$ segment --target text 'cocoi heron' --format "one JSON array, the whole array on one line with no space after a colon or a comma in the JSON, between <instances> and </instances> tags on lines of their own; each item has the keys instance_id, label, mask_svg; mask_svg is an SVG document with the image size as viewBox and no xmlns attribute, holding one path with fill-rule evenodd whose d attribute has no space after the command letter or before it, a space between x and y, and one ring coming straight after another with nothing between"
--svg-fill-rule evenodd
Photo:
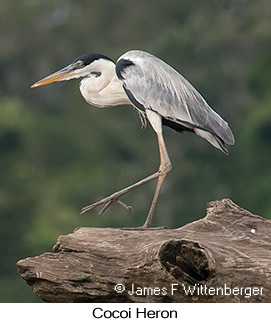
<instances>
[{"instance_id":1,"label":"text 'cocoi heron'","mask_svg":"<svg viewBox=\"0 0 271 323\"><path fill-rule=\"evenodd\" d=\"M227 123L215 112L211 108L197 91L186 79L170 66L158 58L148 53L137 50L132 50L122 55L115 64L111 59L103 55L94 53L78 57L71 64L33 84L32 88L58 81L68 80L82 77L80 84L80 91L84 98L89 104L99 107L113 106L126 104L133 105L142 115L148 119L157 135L160 155L160 166L158 171L134 184L103 199L93 204L83 208L81 212L84 213L100 205L104 205L100 215L115 201L128 208L119 198L133 189L157 177L158 180L154 196L148 215L142 228L150 227L155 206L164 180L167 174L172 168L163 137L162 130L162 125L168 126L180 132L190 131L205 139L215 147L228 154L225 144L234 145L234 137Z\"/></svg>"}]
</instances>

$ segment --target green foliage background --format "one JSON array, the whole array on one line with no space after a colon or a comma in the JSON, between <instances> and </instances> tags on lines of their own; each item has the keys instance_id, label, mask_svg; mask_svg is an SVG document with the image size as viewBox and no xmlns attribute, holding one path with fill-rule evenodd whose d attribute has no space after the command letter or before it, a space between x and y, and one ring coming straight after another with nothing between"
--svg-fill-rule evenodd
<instances>
[{"instance_id":1,"label":"green foliage background","mask_svg":"<svg viewBox=\"0 0 271 323\"><path fill-rule=\"evenodd\" d=\"M141 49L159 56L183 74L203 95L212 107L228 121L236 137L236 142L228 158L200 138L187 134L178 134L170 129L165 129L165 137L174 169L167 178L155 215L155 225L179 226L205 216L205 204L212 200L228 197L246 209L266 217L271 217L271 186L270 182L271 146L271 0L208 0L202 1L180 0L107 0L54 1L50 0L2 0L0 4L0 229L1 262L0 267L0 302L39 302L16 272L15 261L28 256L33 256L50 250L59 235L68 233L78 226L114 227L139 225L143 223L153 194L154 182L125 196L124 201L134 206L135 212L130 215L116 204L102 217L97 217L97 211L80 217L79 208L132 183L157 169L159 161L156 137L150 126L143 130L134 109L125 106L108 109L97 109L86 104L80 95L77 81L63 82L32 90L29 86L35 81L67 64L79 55L90 52L99 52L116 59L128 49Z\"/></svg>"}]
</instances>

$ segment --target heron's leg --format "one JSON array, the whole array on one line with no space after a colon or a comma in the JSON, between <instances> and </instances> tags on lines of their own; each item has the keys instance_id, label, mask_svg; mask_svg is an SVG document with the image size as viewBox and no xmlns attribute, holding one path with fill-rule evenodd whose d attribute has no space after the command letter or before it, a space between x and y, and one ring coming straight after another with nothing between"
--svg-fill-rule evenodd
<instances>
[{"instance_id":1,"label":"heron's leg","mask_svg":"<svg viewBox=\"0 0 271 323\"><path fill-rule=\"evenodd\" d=\"M158 171L147 177L119 191L114 193L107 197L97 202L82 208L81 215L101 205L105 205L99 213L100 215L104 213L109 206L114 202L119 202L123 206L128 209L132 209L132 208L119 201L119 198L134 189L158 177L158 180L154 196L148 215L144 224L141 228L145 229L150 227L154 210L156 205L163 182L167 174L172 168L171 164L163 138L162 133L157 133L158 142L159 146L160 158L160 166Z\"/></svg>"},{"instance_id":2,"label":"heron's leg","mask_svg":"<svg viewBox=\"0 0 271 323\"><path fill-rule=\"evenodd\" d=\"M101 205L105 205L99 213L99 215L102 215L111 204L118 201L120 197L126 194L132 190L156 178L160 176L160 172L159 171L139 181L134 184L127 187L117 192L116 192L105 198L92 204L82 208L80 213L83 214ZM130 209L132 209L132 207L125 205L125 208ZM121 205L124 206L124 202L121 202Z\"/></svg>"},{"instance_id":3,"label":"heron's leg","mask_svg":"<svg viewBox=\"0 0 271 323\"><path fill-rule=\"evenodd\" d=\"M143 228L147 228L151 226L152 219L154 210L161 190L162 185L168 172L172 169L172 167L167 151L165 143L163 137L162 133L157 133L158 142L159 146L160 158L160 165L158 173L159 173L158 181L152 203L147 217L143 226Z\"/></svg>"}]
</instances>

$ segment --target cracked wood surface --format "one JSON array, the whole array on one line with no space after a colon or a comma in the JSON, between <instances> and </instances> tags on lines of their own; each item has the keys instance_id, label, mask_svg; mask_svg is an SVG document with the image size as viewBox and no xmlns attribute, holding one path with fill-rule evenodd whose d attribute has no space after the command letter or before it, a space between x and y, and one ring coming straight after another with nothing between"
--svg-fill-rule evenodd
<instances>
[{"instance_id":1,"label":"cracked wood surface","mask_svg":"<svg viewBox=\"0 0 271 323\"><path fill-rule=\"evenodd\" d=\"M271 220L254 215L238 206L228 199L207 203L207 215L202 219L191 223L177 229L151 230L144 231L128 230L108 228L94 228L86 227L75 229L73 233L59 237L53 249L53 253L47 252L39 256L22 259L17 264L18 272L32 288L33 292L45 301L52 302L271 302ZM125 291L121 293L115 291L115 284L123 284ZM196 288L193 295L186 295L186 291L195 287L202 288L200 293ZM232 289L230 295L225 295L225 286ZM136 294L128 293L133 289L137 290ZM211 290L216 290L214 296Z\"/></svg>"}]
</instances>

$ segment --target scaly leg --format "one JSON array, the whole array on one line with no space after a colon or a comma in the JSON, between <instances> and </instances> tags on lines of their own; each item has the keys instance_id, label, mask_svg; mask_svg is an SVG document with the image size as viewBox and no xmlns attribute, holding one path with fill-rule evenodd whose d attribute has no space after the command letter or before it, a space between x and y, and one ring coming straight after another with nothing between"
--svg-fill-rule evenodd
<instances>
[{"instance_id":1,"label":"scaly leg","mask_svg":"<svg viewBox=\"0 0 271 323\"><path fill-rule=\"evenodd\" d=\"M101 210L99 214L103 214L106 210L113 202L117 202L123 206L128 209L132 209L131 207L124 204L123 202L119 201L119 198L134 189L158 177L158 180L154 196L148 215L144 224L142 228L143 229L149 228L151 225L152 218L156 203L164 180L167 174L172 168L167 152L162 133L157 133L159 147L160 157L160 166L158 171L151 175L141 180L130 186L112 194L109 196L97 202L85 207L81 211L81 215L101 205L104 205L103 209Z\"/></svg>"},{"instance_id":2,"label":"scaly leg","mask_svg":"<svg viewBox=\"0 0 271 323\"><path fill-rule=\"evenodd\" d=\"M154 210L161 190L162 185L168 172L172 169L172 167L167 151L163 137L162 133L157 133L159 147L160 157L160 165L158 173L160 174L158 178L158 180L155 192L151 206L147 217L143 226L143 228L147 228L151 226L152 219Z\"/></svg>"}]
</instances>

